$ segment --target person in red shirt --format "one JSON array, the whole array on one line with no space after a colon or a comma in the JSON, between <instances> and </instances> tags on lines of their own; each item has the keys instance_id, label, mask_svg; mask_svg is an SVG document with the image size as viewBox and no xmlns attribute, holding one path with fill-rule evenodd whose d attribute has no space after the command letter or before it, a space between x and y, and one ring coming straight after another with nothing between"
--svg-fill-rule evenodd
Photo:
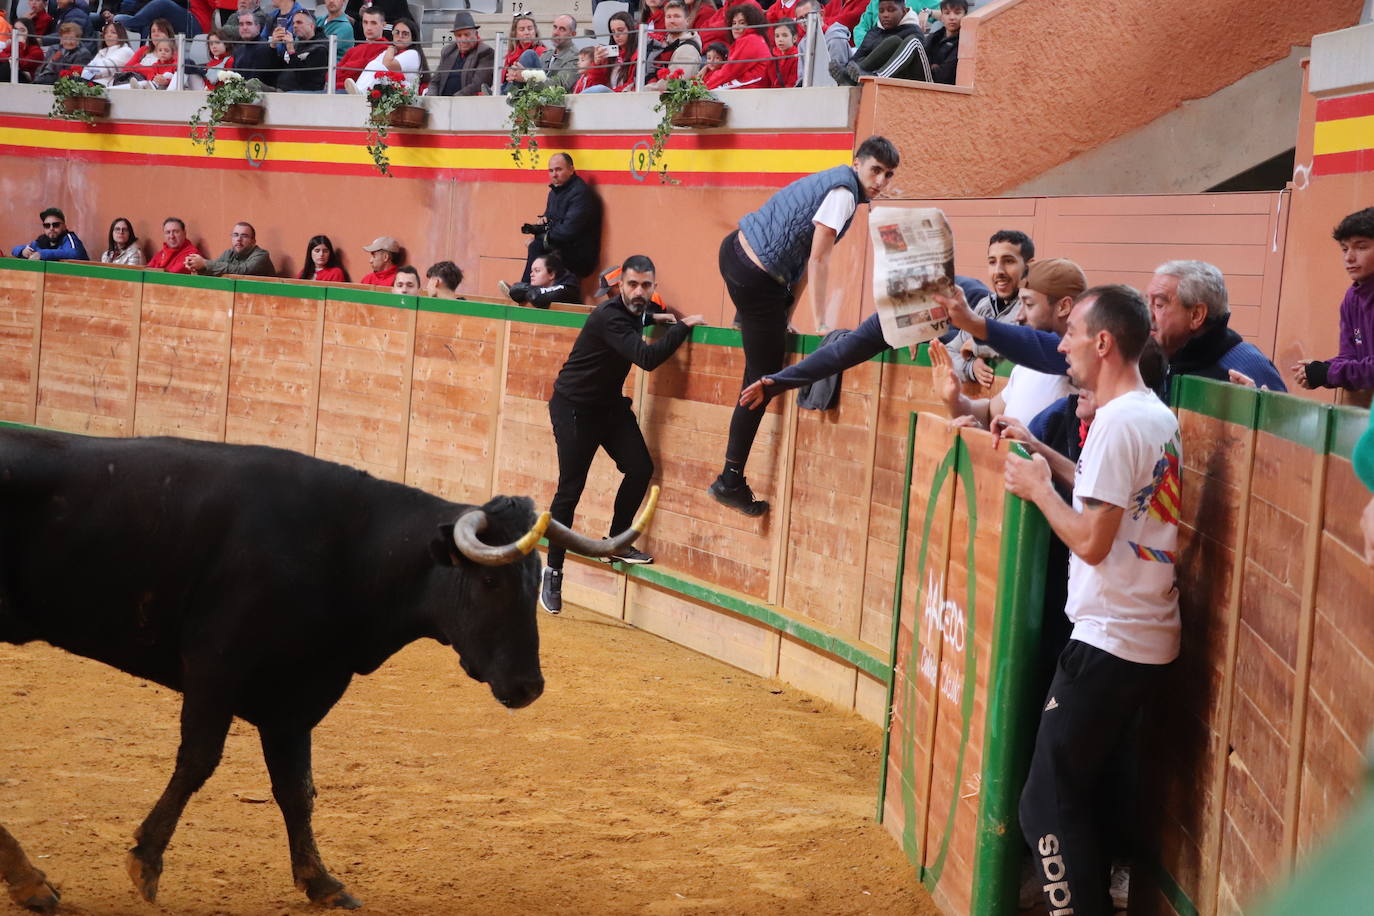
<instances>
[{"instance_id":1,"label":"person in red shirt","mask_svg":"<svg viewBox=\"0 0 1374 916\"><path fill-rule=\"evenodd\" d=\"M308 243L304 266L299 275L300 279L328 282L351 282L346 270L342 267L337 252L328 236L318 235L311 238Z\"/></svg>"},{"instance_id":2,"label":"person in red shirt","mask_svg":"<svg viewBox=\"0 0 1374 916\"><path fill-rule=\"evenodd\" d=\"M202 255L195 245L188 240L184 221L179 218L172 217L165 219L162 228L165 245L147 263L146 268L161 269L167 272L185 274L193 273L185 264L187 255Z\"/></svg>"},{"instance_id":3,"label":"person in red shirt","mask_svg":"<svg viewBox=\"0 0 1374 916\"><path fill-rule=\"evenodd\" d=\"M362 26L364 41L357 43L342 55L336 67L335 86L336 91L345 91L344 83L346 79L358 80L368 63L385 51L389 43L383 37L386 22L385 17L381 10L375 7L369 7L362 12Z\"/></svg>"},{"instance_id":4,"label":"person in red shirt","mask_svg":"<svg viewBox=\"0 0 1374 916\"><path fill-rule=\"evenodd\" d=\"M798 86L798 73L799 57L796 45L797 37L797 27L791 22L783 22L773 26L773 44L778 57L775 63L777 69L776 80L776 88L792 88Z\"/></svg>"},{"instance_id":5,"label":"person in red shirt","mask_svg":"<svg viewBox=\"0 0 1374 916\"><path fill-rule=\"evenodd\" d=\"M607 68L597 66L595 61L596 49L592 45L579 49L578 56L578 71L579 75L570 92L574 94L582 93L596 86L608 88L609 72Z\"/></svg>"},{"instance_id":6,"label":"person in red shirt","mask_svg":"<svg viewBox=\"0 0 1374 916\"><path fill-rule=\"evenodd\" d=\"M726 65L706 76L705 83L708 89L769 88L773 86L774 61L772 52L761 33L766 27L766 19L760 8L747 2L732 7L730 24L734 40Z\"/></svg>"},{"instance_id":7,"label":"person in red shirt","mask_svg":"<svg viewBox=\"0 0 1374 916\"><path fill-rule=\"evenodd\" d=\"M398 266L400 246L393 237L378 237L371 245L364 246L363 250L369 253L371 270L360 282L366 285L378 286L390 289L393 285Z\"/></svg>"},{"instance_id":8,"label":"person in red shirt","mask_svg":"<svg viewBox=\"0 0 1374 916\"><path fill-rule=\"evenodd\" d=\"M47 11L46 0L30 0L28 18L30 26L30 36L36 36L49 35L53 30L53 18Z\"/></svg>"},{"instance_id":9,"label":"person in red shirt","mask_svg":"<svg viewBox=\"0 0 1374 916\"><path fill-rule=\"evenodd\" d=\"M31 28L31 22L26 18L19 18L12 27L11 40L17 44L19 52L20 82L31 83L44 59L44 50ZM10 78L10 64L8 50L6 48L5 60L0 61L0 75L6 83Z\"/></svg>"}]
</instances>

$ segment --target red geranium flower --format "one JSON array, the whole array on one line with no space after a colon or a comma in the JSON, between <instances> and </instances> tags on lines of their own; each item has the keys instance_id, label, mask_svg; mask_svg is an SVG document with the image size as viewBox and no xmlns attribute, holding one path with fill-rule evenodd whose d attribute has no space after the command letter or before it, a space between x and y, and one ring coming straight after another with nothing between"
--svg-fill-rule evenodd
<instances>
[{"instance_id":1,"label":"red geranium flower","mask_svg":"<svg viewBox=\"0 0 1374 916\"><path fill-rule=\"evenodd\" d=\"M657 72L657 78L661 80L669 78L669 71L665 68L660 68Z\"/></svg>"},{"instance_id":2,"label":"red geranium flower","mask_svg":"<svg viewBox=\"0 0 1374 916\"><path fill-rule=\"evenodd\" d=\"M671 78L682 78L684 75L684 69L675 69L671 74Z\"/></svg>"},{"instance_id":3,"label":"red geranium flower","mask_svg":"<svg viewBox=\"0 0 1374 916\"><path fill-rule=\"evenodd\" d=\"M374 101L380 100L382 96L381 90L373 88L369 94L369 98Z\"/></svg>"}]
</instances>

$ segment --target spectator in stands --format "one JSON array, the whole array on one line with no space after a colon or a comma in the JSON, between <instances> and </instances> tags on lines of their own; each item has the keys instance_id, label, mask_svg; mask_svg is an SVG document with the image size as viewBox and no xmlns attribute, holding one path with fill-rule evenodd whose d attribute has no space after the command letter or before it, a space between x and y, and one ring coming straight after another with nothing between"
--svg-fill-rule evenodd
<instances>
[{"instance_id":1,"label":"spectator in stands","mask_svg":"<svg viewBox=\"0 0 1374 916\"><path fill-rule=\"evenodd\" d=\"M100 262L110 264L132 265L136 266L144 264L144 255L130 221L123 217L114 219L109 229L107 247L101 256Z\"/></svg>"},{"instance_id":2,"label":"spectator in stands","mask_svg":"<svg viewBox=\"0 0 1374 916\"><path fill-rule=\"evenodd\" d=\"M361 284L384 287L391 287L394 282L399 263L400 246L393 237L378 237L370 244L362 247L369 254L371 271L361 279Z\"/></svg>"},{"instance_id":3,"label":"spectator in stands","mask_svg":"<svg viewBox=\"0 0 1374 916\"><path fill-rule=\"evenodd\" d=\"M123 24L113 21L105 24L101 30L102 46L82 71L82 78L109 87L115 75L133 58L134 50L129 44L127 32Z\"/></svg>"},{"instance_id":4,"label":"spectator in stands","mask_svg":"<svg viewBox=\"0 0 1374 916\"><path fill-rule=\"evenodd\" d=\"M553 385L549 406L559 470L557 489L549 508L555 521L571 526L595 453L603 448L624 476L615 496L611 528L616 535L628 528L649 486L654 466L630 403L622 391L631 364L650 372L667 360L690 335L692 327L704 322L702 315L692 315L670 325L665 333L651 341L642 336L642 317L657 282L654 263L642 254L629 257L623 265L621 296L598 306L588 317ZM562 547L550 546L539 602L547 612L556 614L562 609L561 588L565 552ZM632 546L612 555L613 560L634 564L650 564L654 558Z\"/></svg>"},{"instance_id":5,"label":"spectator in stands","mask_svg":"<svg viewBox=\"0 0 1374 916\"><path fill-rule=\"evenodd\" d=\"M30 26L29 31L31 36L37 37L52 34L55 28L53 17L47 10L47 0L29 0L29 9L27 17Z\"/></svg>"},{"instance_id":6,"label":"spectator in stands","mask_svg":"<svg viewBox=\"0 0 1374 916\"><path fill-rule=\"evenodd\" d=\"M762 377L780 372L785 358L789 320L795 300L795 288L806 276L806 293L817 331L828 333L840 290L830 290L829 267L834 245L848 232L859 203L869 202L887 186L901 160L895 145L882 136L871 136L860 144L851 163L808 175L782 188L758 209L742 217L738 228L722 239L718 264L729 296L737 311L744 352L745 366L741 389L746 390ZM720 503L755 518L769 509L767 501L756 499L743 474L763 414L740 403L733 411L722 472L710 485L710 494Z\"/></svg>"},{"instance_id":7,"label":"spectator in stands","mask_svg":"<svg viewBox=\"0 0 1374 916\"><path fill-rule=\"evenodd\" d=\"M293 19L296 13L304 9L296 0L272 0L272 5L268 10L266 18L259 36L260 40L270 41L274 43L272 49L276 55L282 55L284 40L281 35L290 33Z\"/></svg>"},{"instance_id":8,"label":"spectator in stands","mask_svg":"<svg viewBox=\"0 0 1374 916\"><path fill-rule=\"evenodd\" d=\"M961 23L968 10L968 0L942 0L940 7L941 28L932 32L926 39L926 51L933 82L952 85L956 83L957 62Z\"/></svg>"},{"instance_id":9,"label":"spectator in stands","mask_svg":"<svg viewBox=\"0 0 1374 916\"><path fill-rule=\"evenodd\" d=\"M417 269L412 266L401 266L396 269L392 285L392 291L398 294L407 295L420 295L420 279Z\"/></svg>"},{"instance_id":10,"label":"spectator in stands","mask_svg":"<svg viewBox=\"0 0 1374 916\"><path fill-rule=\"evenodd\" d=\"M454 300L461 298L457 293L463 279L463 273L453 261L444 260L431 265L426 272L426 290L429 296L436 298Z\"/></svg>"},{"instance_id":11,"label":"spectator in stands","mask_svg":"<svg viewBox=\"0 0 1374 916\"><path fill-rule=\"evenodd\" d=\"M336 68L335 90L344 90L346 79L358 80L367 64L385 50L388 44L383 36L386 24L384 15L379 8L369 7L362 12L361 37L341 58ZM471 22L471 13L458 13L459 18L465 16ZM444 50L445 60L449 54L449 47ZM431 92L435 84L431 84Z\"/></svg>"},{"instance_id":12,"label":"spectator in stands","mask_svg":"<svg viewBox=\"0 0 1374 916\"><path fill-rule=\"evenodd\" d=\"M151 64L131 64L113 77L113 87L118 88L159 89L176 88L177 74L176 49L175 44L171 38L154 39L151 45L153 50L154 59Z\"/></svg>"},{"instance_id":13,"label":"spectator in stands","mask_svg":"<svg viewBox=\"0 0 1374 916\"><path fill-rule=\"evenodd\" d=\"M858 85L862 74L891 78L930 81L930 69L926 54L924 40L916 15L898 0L879 0L879 26L868 31L862 44L843 66L837 66L836 56L841 45L831 39L840 37L841 26L835 26L827 32L827 48L831 56L829 70L838 85Z\"/></svg>"},{"instance_id":14,"label":"spectator in stands","mask_svg":"<svg viewBox=\"0 0 1374 916\"><path fill-rule=\"evenodd\" d=\"M73 0L54 0L54 24L60 35L62 24L73 23L79 28L79 35L84 36L89 27L89 15L84 6L78 4Z\"/></svg>"},{"instance_id":15,"label":"spectator in stands","mask_svg":"<svg viewBox=\"0 0 1374 916\"><path fill-rule=\"evenodd\" d=\"M93 51L81 41L82 27L74 22L68 21L58 26L59 43L49 51L42 65L38 69L33 82L42 85L51 85L57 81L63 71L72 67L81 68L92 60Z\"/></svg>"},{"instance_id":16,"label":"spectator in stands","mask_svg":"<svg viewBox=\"0 0 1374 916\"><path fill-rule=\"evenodd\" d=\"M208 16L204 22L198 20L195 14L196 3L190 9L180 5L173 0L150 0L132 15L122 14L114 16L115 20L123 23L130 34L138 34L146 40L158 36L151 35L150 29L155 22L162 21L168 24L169 31L177 31L189 38L208 30L211 26ZM202 10L202 15L206 14L206 10Z\"/></svg>"},{"instance_id":17,"label":"spectator in stands","mask_svg":"<svg viewBox=\"0 0 1374 916\"><path fill-rule=\"evenodd\" d=\"M608 20L611 41L610 45L597 45L596 65L608 68L609 76L607 84L612 91L633 90L635 81L635 64L638 52L638 36L629 13L621 11L614 14Z\"/></svg>"},{"instance_id":18,"label":"spectator in stands","mask_svg":"<svg viewBox=\"0 0 1374 916\"><path fill-rule=\"evenodd\" d=\"M805 19L798 12L798 5L801 0L776 0L766 9L766 20L775 27L780 22ZM805 26L794 26L798 35Z\"/></svg>"},{"instance_id":19,"label":"spectator in stands","mask_svg":"<svg viewBox=\"0 0 1374 916\"><path fill-rule=\"evenodd\" d=\"M410 18L411 14L407 0L346 0L345 9L348 16L356 23L360 23L366 10L374 10L379 13L384 23L393 23L403 18ZM355 39L361 41L365 39L365 35L360 26L355 29Z\"/></svg>"},{"instance_id":20,"label":"spectator in stands","mask_svg":"<svg viewBox=\"0 0 1374 916\"><path fill-rule=\"evenodd\" d=\"M236 71L246 79L254 78L269 86L275 86L279 65L270 45L259 39L263 25L263 18L256 11L240 11L237 16L239 41L233 49L233 56Z\"/></svg>"},{"instance_id":21,"label":"spectator in stands","mask_svg":"<svg viewBox=\"0 0 1374 916\"><path fill-rule=\"evenodd\" d=\"M730 27L734 39L726 64L704 78L708 89L770 88L773 84L772 53L763 35L766 25L764 14L755 5L741 4L732 8Z\"/></svg>"},{"instance_id":22,"label":"spectator in stands","mask_svg":"<svg viewBox=\"0 0 1374 916\"><path fill-rule=\"evenodd\" d=\"M664 11L664 0L642 0L640 6L641 22L648 27L648 36L651 43L662 43L666 34Z\"/></svg>"},{"instance_id":23,"label":"spectator in stands","mask_svg":"<svg viewBox=\"0 0 1374 916\"><path fill-rule=\"evenodd\" d=\"M355 44L354 32L355 24L344 11L344 0L324 0L325 13L316 18L316 31L327 41L332 35L336 40L337 59L341 60L346 52Z\"/></svg>"},{"instance_id":24,"label":"spectator in stands","mask_svg":"<svg viewBox=\"0 0 1374 916\"><path fill-rule=\"evenodd\" d=\"M662 68L672 71L681 70L686 78L694 77L702 66L702 48L699 37L689 28L688 8L684 0L667 0L663 7L665 30L665 43L654 59L655 70ZM660 92L665 88L666 80L659 80L651 86L645 87Z\"/></svg>"},{"instance_id":25,"label":"spectator in stands","mask_svg":"<svg viewBox=\"0 0 1374 916\"><path fill-rule=\"evenodd\" d=\"M494 50L480 39L477 27L471 13L464 10L456 12L452 30L454 40L443 49L437 72L427 90L426 95L453 96L475 96L491 85L494 62Z\"/></svg>"},{"instance_id":26,"label":"spectator in stands","mask_svg":"<svg viewBox=\"0 0 1374 916\"><path fill-rule=\"evenodd\" d=\"M1034 242L1024 233L1016 230L1000 230L989 238L987 263L990 294L980 299L970 299L974 313L985 319L1010 324L1015 323L1021 310L1020 290L1026 271L1035 256ZM953 367L961 380L991 387L995 378L995 367L1000 355L986 344L977 344L967 332L960 331L950 346Z\"/></svg>"},{"instance_id":27,"label":"spectator in stands","mask_svg":"<svg viewBox=\"0 0 1374 916\"><path fill-rule=\"evenodd\" d=\"M324 282L351 282L348 273L342 266L337 252L328 236L324 235L316 235L309 240L304 264L298 279L313 280Z\"/></svg>"},{"instance_id":28,"label":"spectator in stands","mask_svg":"<svg viewBox=\"0 0 1374 916\"><path fill-rule=\"evenodd\" d=\"M31 83L43 61L44 55L41 43L34 37L28 18L20 18L13 24L11 38L19 58L19 82ZM14 50L7 48L4 60L0 60L0 82L11 82L10 58Z\"/></svg>"},{"instance_id":29,"label":"spectator in stands","mask_svg":"<svg viewBox=\"0 0 1374 916\"><path fill-rule=\"evenodd\" d=\"M539 67L546 72L550 81L570 90L578 77L578 50L572 41L577 34L577 21L573 16L566 14L556 16L553 22L552 46L540 55Z\"/></svg>"},{"instance_id":30,"label":"spectator in stands","mask_svg":"<svg viewBox=\"0 0 1374 916\"><path fill-rule=\"evenodd\" d=\"M579 281L576 275L565 267L560 257L555 253L549 252L535 258L531 265L529 282L509 284L504 281L497 283L502 293L518 304L547 309L554 302L580 304L582 300Z\"/></svg>"},{"instance_id":31,"label":"spectator in stands","mask_svg":"<svg viewBox=\"0 0 1374 916\"><path fill-rule=\"evenodd\" d=\"M596 61L596 47L588 46L579 49L578 56L579 75L571 90L572 93L577 94L593 91L609 91L609 87L606 82L609 78L609 72L606 68L597 66Z\"/></svg>"},{"instance_id":32,"label":"spectator in stands","mask_svg":"<svg viewBox=\"0 0 1374 916\"><path fill-rule=\"evenodd\" d=\"M327 40L316 35L314 14L301 8L292 16L290 33L280 29L274 35L274 41L279 41L282 48L281 61L285 68L278 78L277 89L286 92L323 92L327 73L329 54Z\"/></svg>"},{"instance_id":33,"label":"spectator in stands","mask_svg":"<svg viewBox=\"0 0 1374 916\"><path fill-rule=\"evenodd\" d=\"M793 88L799 84L799 58L796 44L798 32L794 23L784 22L773 26L773 46L778 55L775 65L777 69L775 84L777 88Z\"/></svg>"},{"instance_id":34,"label":"spectator in stands","mask_svg":"<svg viewBox=\"0 0 1374 916\"><path fill-rule=\"evenodd\" d=\"M269 253L256 245L256 234L253 226L245 221L234 224L231 236L231 245L218 259L208 260L199 254L188 254L183 260L189 272L217 276L227 275L275 276L276 272Z\"/></svg>"},{"instance_id":35,"label":"spectator in stands","mask_svg":"<svg viewBox=\"0 0 1374 916\"><path fill-rule=\"evenodd\" d=\"M704 80L709 79L711 75L717 73L724 66L729 54L729 48L724 42L712 42L705 47L704 60L700 74Z\"/></svg>"},{"instance_id":36,"label":"spectator in stands","mask_svg":"<svg viewBox=\"0 0 1374 916\"><path fill-rule=\"evenodd\" d=\"M927 34L931 31L931 25L939 8L940 0L906 0L905 6L916 13L918 22L923 32ZM876 26L878 21L878 5L881 0L871 0L859 22L852 30L852 43L857 46L864 40L868 31Z\"/></svg>"},{"instance_id":37,"label":"spectator in stands","mask_svg":"<svg viewBox=\"0 0 1374 916\"><path fill-rule=\"evenodd\" d=\"M77 235L67 229L64 212L56 207L48 207L39 214L43 232L33 242L15 246L11 252L11 256L37 260L88 260L87 250Z\"/></svg>"},{"instance_id":38,"label":"spectator in stands","mask_svg":"<svg viewBox=\"0 0 1374 916\"><path fill-rule=\"evenodd\" d=\"M824 33L824 44L829 57L827 69L838 85L856 85L845 75L846 67L855 56L871 52L883 38L896 34L906 37L925 34L916 20L914 11L908 18L908 10L900 0L896 0L895 6L888 0L874 0L877 10L874 21L866 31L863 39L854 38L849 27L842 24L831 25Z\"/></svg>"},{"instance_id":39,"label":"spectator in stands","mask_svg":"<svg viewBox=\"0 0 1374 916\"><path fill-rule=\"evenodd\" d=\"M184 274L192 272L186 262L188 257L192 255L200 257L201 253L198 249L187 237L184 221L179 218L169 217L164 222L162 226L164 245L146 265L150 268L162 269L167 272Z\"/></svg>"},{"instance_id":40,"label":"spectator in stands","mask_svg":"<svg viewBox=\"0 0 1374 916\"><path fill-rule=\"evenodd\" d=\"M220 85L224 71L235 71L235 61L231 51L234 37L226 30L219 27L207 35L207 51L210 58L201 69L207 88L212 89Z\"/></svg>"},{"instance_id":41,"label":"spectator in stands","mask_svg":"<svg viewBox=\"0 0 1374 916\"><path fill-rule=\"evenodd\" d=\"M503 61L503 75L504 91L508 91L524 82L520 71L539 68L540 56L547 50L539 39L537 25L532 15L522 12L513 18L511 26L511 45Z\"/></svg>"},{"instance_id":42,"label":"spectator in stands","mask_svg":"<svg viewBox=\"0 0 1374 916\"><path fill-rule=\"evenodd\" d=\"M520 281L529 284L534 260L551 251L557 251L568 268L581 278L594 272L599 257L602 215L600 200L590 186L577 174L571 154L561 152L551 155L548 168L550 188L541 222L521 226L521 232L532 236L528 248L526 265Z\"/></svg>"},{"instance_id":43,"label":"spectator in stands","mask_svg":"<svg viewBox=\"0 0 1374 916\"><path fill-rule=\"evenodd\" d=\"M1333 231L1333 237L1340 247L1346 272L1352 284L1341 301L1339 309L1340 330L1338 355L1328 360L1301 360L1290 369L1295 383L1305 389L1324 388L1341 388L1361 393L1358 399L1368 406L1370 393L1374 386L1374 206L1345 216Z\"/></svg>"},{"instance_id":44,"label":"spectator in stands","mask_svg":"<svg viewBox=\"0 0 1374 916\"><path fill-rule=\"evenodd\" d=\"M427 72L428 67L424 52L417 40L418 28L412 20L403 17L392 25L392 39L383 52L368 63L358 80L345 79L344 86L349 92L366 94L375 83L379 73L384 70L394 73L402 74L411 88L418 88L420 77Z\"/></svg>"}]
</instances>

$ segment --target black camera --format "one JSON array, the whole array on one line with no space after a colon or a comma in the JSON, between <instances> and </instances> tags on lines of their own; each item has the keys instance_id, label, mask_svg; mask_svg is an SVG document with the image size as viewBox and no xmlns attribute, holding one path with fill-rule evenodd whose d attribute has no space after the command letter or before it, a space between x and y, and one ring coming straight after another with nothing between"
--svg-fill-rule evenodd
<instances>
[{"instance_id":1,"label":"black camera","mask_svg":"<svg viewBox=\"0 0 1374 916\"><path fill-rule=\"evenodd\" d=\"M522 234L533 235L538 235L545 231L545 226L542 224L536 224L526 223L521 226L520 231Z\"/></svg>"}]
</instances>

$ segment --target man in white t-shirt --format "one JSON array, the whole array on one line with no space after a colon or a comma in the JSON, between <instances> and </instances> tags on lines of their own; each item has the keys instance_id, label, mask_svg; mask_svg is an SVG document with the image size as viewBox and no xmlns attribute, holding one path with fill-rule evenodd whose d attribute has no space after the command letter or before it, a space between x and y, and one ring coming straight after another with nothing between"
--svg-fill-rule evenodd
<instances>
[{"instance_id":1,"label":"man in white t-shirt","mask_svg":"<svg viewBox=\"0 0 1374 916\"><path fill-rule=\"evenodd\" d=\"M937 391L954 419L966 418L960 424L989 428L992 421L1004 414L1026 425L1046 407L1071 393L1072 387L1067 376L1041 373L1019 365L1014 367L1005 388L991 398L973 400L964 395L959 378L944 347L932 345L930 351ZM1086 277L1080 267L1072 261L1057 258L1033 262L1025 277L1020 296L1022 308L1015 322L1036 330L1063 336L1075 300L1087 287ZM962 290L957 290L957 300L964 300Z\"/></svg>"},{"instance_id":2,"label":"man in white t-shirt","mask_svg":"<svg viewBox=\"0 0 1374 916\"><path fill-rule=\"evenodd\" d=\"M742 391L762 377L781 371L785 359L789 321L798 284L806 277L805 292L818 333L828 333L841 297L849 283L830 284L829 265L834 246L849 230L858 205L877 197L890 181L901 160L895 145L882 136L871 136L858 146L852 164L839 165L794 181L771 196L761 207L741 218L738 229L725 236L719 251L719 269L737 314L745 361ZM708 488L715 501L753 518L768 512L768 501L757 499L745 480L744 470L763 412L740 404L732 412L723 470Z\"/></svg>"},{"instance_id":3,"label":"man in white t-shirt","mask_svg":"<svg viewBox=\"0 0 1374 916\"><path fill-rule=\"evenodd\" d=\"M1018 813L1050 913L1112 914L1104 838L1098 830L1096 800L1108 761L1125 739L1140 706L1160 686L1165 670L1180 652L1180 626L1175 570L1181 489L1181 444L1177 419L1141 379L1138 358L1150 334L1150 313L1143 297L1132 288L1112 285L1088 289L1075 305L1059 349L1066 357L1072 383L1094 394L1098 409L1076 468L1072 507L1052 487L1050 467L1039 454L1031 462L1009 454L1004 472L1007 490L1039 507L1071 552L1066 613L1073 625L1072 637L1061 655L1047 697Z\"/></svg>"}]
</instances>

